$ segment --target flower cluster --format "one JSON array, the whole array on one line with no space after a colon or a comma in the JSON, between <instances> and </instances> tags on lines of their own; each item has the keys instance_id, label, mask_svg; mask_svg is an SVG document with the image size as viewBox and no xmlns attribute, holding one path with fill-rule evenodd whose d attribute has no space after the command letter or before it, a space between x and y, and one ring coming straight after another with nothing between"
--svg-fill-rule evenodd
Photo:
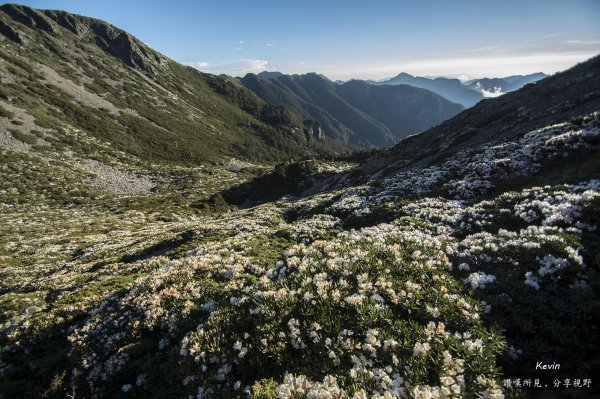
<instances>
[{"instance_id":1,"label":"flower cluster","mask_svg":"<svg viewBox=\"0 0 600 399\"><path fill-rule=\"evenodd\" d=\"M353 232L343 232L333 241L317 241L308 246L300 244L287 251L284 261L265 273L268 280L260 280L245 291L241 300L223 300L217 308L212 309L199 330L188 332L181 344L181 352L189 360L190 372L196 367L199 372L193 382L204 390L223 391L233 386L243 369L259 367L267 362L285 363L292 375L321 372L334 373L339 376L314 386L303 377L287 376L277 392L287 398L295 392L328 391L333 396L341 394L343 388L349 396L365 394L342 381L347 379L382 396L404 397L413 390L437 389L442 397L459 396L463 388L476 383L463 376L462 365L476 357L493 361L489 356L499 348L497 338L481 328L478 303L447 293L459 285L448 273L450 267L447 256L449 236L439 235L435 226L419 227L406 219L393 224L383 224ZM437 387L417 377L421 369L426 375L432 361L443 354L449 365L441 376L446 385ZM446 320L459 321L467 330L453 333L445 330ZM464 351L452 355L450 347L456 341L463 343ZM386 327L384 320L394 320L392 329ZM408 321L394 315L409 314ZM216 345L213 336L224 336ZM430 320L422 326L417 320ZM253 382L241 380L242 385ZM246 331L232 335L233 331Z\"/></svg>"}]
</instances>

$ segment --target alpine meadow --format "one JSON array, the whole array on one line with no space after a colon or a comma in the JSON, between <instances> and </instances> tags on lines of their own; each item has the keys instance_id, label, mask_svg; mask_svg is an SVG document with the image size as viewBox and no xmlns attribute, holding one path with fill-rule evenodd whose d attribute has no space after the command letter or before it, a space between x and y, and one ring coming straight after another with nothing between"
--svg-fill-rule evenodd
<instances>
[{"instance_id":1,"label":"alpine meadow","mask_svg":"<svg viewBox=\"0 0 600 399\"><path fill-rule=\"evenodd\" d=\"M0 398L255 398L259 399L518 398L600 398L600 227L600 55L558 73L464 82L447 78L418 78L405 73L386 81L333 81L320 74L249 73L242 77L205 73L172 60L121 29L100 20L65 12L8 4L0 6Z\"/></svg>"}]
</instances>

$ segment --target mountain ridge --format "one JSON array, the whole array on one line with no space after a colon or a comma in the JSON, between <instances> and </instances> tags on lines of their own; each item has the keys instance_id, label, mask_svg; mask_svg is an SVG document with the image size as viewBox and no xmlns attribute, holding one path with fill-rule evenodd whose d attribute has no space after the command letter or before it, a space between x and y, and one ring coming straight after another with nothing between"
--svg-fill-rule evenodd
<instances>
[{"instance_id":1,"label":"mountain ridge","mask_svg":"<svg viewBox=\"0 0 600 399\"><path fill-rule=\"evenodd\" d=\"M540 72L527 75L515 75L504 78L488 78L474 79L462 82L454 78L437 77L433 78L420 77L416 77L404 72L403 72L392 78L381 80L367 80L367 82L376 85L390 85L405 84L426 89L434 92L454 102L459 103L468 108L474 105L483 98L500 95L511 91L518 90L526 84L531 83L549 76ZM480 94L476 95L462 89L457 83L461 83L462 86Z\"/></svg>"},{"instance_id":2,"label":"mountain ridge","mask_svg":"<svg viewBox=\"0 0 600 399\"><path fill-rule=\"evenodd\" d=\"M407 135L424 130L463 110L461 106L455 105L431 92L406 86L380 87L363 83L362 90L357 90L358 81L350 81L340 85L325 79L316 74L296 75L282 75L263 82L250 73L240 80L248 88L252 90L265 101L290 104L300 111L303 117L317 119L328 135L348 137L349 142L354 143L358 140L386 148L391 141L395 141ZM385 101L375 99L382 99L384 91L388 93Z\"/></svg>"},{"instance_id":3,"label":"mountain ridge","mask_svg":"<svg viewBox=\"0 0 600 399\"><path fill-rule=\"evenodd\" d=\"M392 78L386 81L378 82L371 81L370 83L378 85L391 85L404 84L432 91L453 102L461 104L467 108L471 107L484 98L481 94L462 85L458 79L439 78L431 79L419 77L415 77L409 74L403 72Z\"/></svg>"},{"instance_id":4,"label":"mountain ridge","mask_svg":"<svg viewBox=\"0 0 600 399\"><path fill-rule=\"evenodd\" d=\"M77 36L93 33L97 35L98 44L115 55L131 67L155 74L155 68L160 69L161 65L167 61L166 57L158 53L130 34L104 21L75 14L71 14L63 11L47 10L38 11L28 7L15 4L3 4L0 9L15 20L27 26L44 30L50 33L57 33L55 23L64 28L68 29Z\"/></svg>"}]
</instances>

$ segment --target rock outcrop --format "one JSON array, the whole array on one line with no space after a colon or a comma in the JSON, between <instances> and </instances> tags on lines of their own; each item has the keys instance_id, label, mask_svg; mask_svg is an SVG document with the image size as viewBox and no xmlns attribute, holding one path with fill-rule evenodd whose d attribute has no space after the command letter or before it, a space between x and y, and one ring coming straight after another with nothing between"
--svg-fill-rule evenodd
<instances>
[{"instance_id":1,"label":"rock outcrop","mask_svg":"<svg viewBox=\"0 0 600 399\"><path fill-rule=\"evenodd\" d=\"M133 68L154 74L167 66L169 60L143 43L139 40L126 32L104 21L68 13L63 11L45 10L37 10L29 7L13 4L0 5L0 10L8 15L15 21L35 29L39 29L55 35L61 35L59 26L67 29L78 36L91 36L99 47L105 51L119 58L127 65ZM0 26L0 33L16 43L23 45L23 39L15 29L2 22Z\"/></svg>"},{"instance_id":2,"label":"rock outcrop","mask_svg":"<svg viewBox=\"0 0 600 399\"><path fill-rule=\"evenodd\" d=\"M25 45L24 41L18 32L11 27L11 26L0 20L0 34L4 35L5 37L19 45Z\"/></svg>"},{"instance_id":3,"label":"rock outcrop","mask_svg":"<svg viewBox=\"0 0 600 399\"><path fill-rule=\"evenodd\" d=\"M56 33L54 26L52 24L44 14L34 9L24 6L13 4L4 4L0 9L1 10L12 17L16 21L24 24L32 28L36 28L47 31L51 33Z\"/></svg>"},{"instance_id":4,"label":"rock outcrop","mask_svg":"<svg viewBox=\"0 0 600 399\"><path fill-rule=\"evenodd\" d=\"M318 121L311 119L307 119L309 120L304 120L303 123L309 134L315 139L322 141L325 139L325 135Z\"/></svg>"}]
</instances>

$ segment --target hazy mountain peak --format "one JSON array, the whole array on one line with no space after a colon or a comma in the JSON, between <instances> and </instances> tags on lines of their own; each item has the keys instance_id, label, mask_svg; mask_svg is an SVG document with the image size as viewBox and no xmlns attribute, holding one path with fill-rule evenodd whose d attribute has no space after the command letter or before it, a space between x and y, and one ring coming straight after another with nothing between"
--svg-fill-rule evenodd
<instances>
[{"instance_id":1,"label":"hazy mountain peak","mask_svg":"<svg viewBox=\"0 0 600 399\"><path fill-rule=\"evenodd\" d=\"M404 84L419 88L425 89L433 92L453 102L458 103L466 107L470 107L474 105L483 98L482 94L463 86L458 79L451 79L440 77L433 79L421 77L416 77L404 72L388 80L376 82L371 81L370 83L378 85L393 85Z\"/></svg>"},{"instance_id":2,"label":"hazy mountain peak","mask_svg":"<svg viewBox=\"0 0 600 399\"><path fill-rule=\"evenodd\" d=\"M544 78L548 76L540 72L528 75L516 75L503 78L487 78L477 79L462 83L463 85L481 93L486 97L496 97L512 91L518 90L526 84L531 83Z\"/></svg>"}]
</instances>

